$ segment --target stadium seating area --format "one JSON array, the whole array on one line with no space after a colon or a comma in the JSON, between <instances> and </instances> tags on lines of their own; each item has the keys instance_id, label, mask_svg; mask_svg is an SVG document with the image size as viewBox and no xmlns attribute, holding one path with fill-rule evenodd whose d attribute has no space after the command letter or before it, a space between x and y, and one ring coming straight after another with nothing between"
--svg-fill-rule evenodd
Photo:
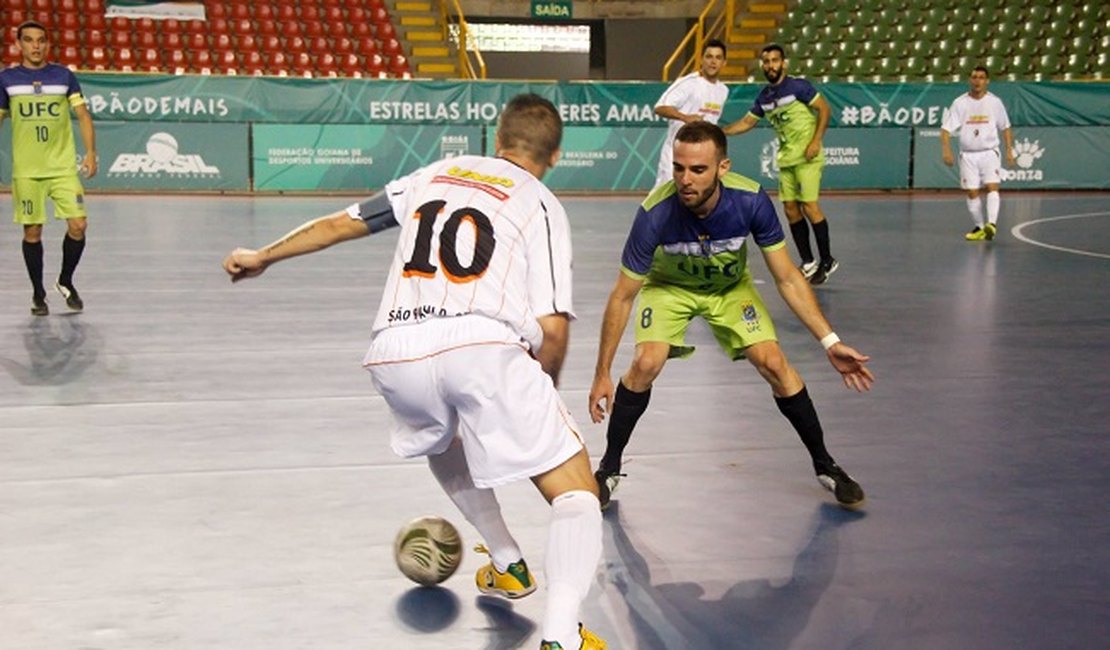
<instances>
[{"instance_id":1,"label":"stadium seating area","mask_svg":"<svg viewBox=\"0 0 1110 650\"><path fill-rule=\"evenodd\" d=\"M76 70L325 77L410 78L410 66L383 0L236 0L205 3L207 21L193 21L105 18L105 0L0 0L6 48L5 64L17 63L20 57L14 27L26 19L38 20L50 30L53 43L52 59Z\"/></svg>"},{"instance_id":2,"label":"stadium seating area","mask_svg":"<svg viewBox=\"0 0 1110 650\"><path fill-rule=\"evenodd\" d=\"M996 78L1015 80L1069 79L1107 79L1110 66L1110 5L1104 0L1028 0L1020 3L1001 0L798 0L790 9L773 39L788 46L792 71L812 77L846 81L913 80L950 81L965 79L971 67L983 63Z\"/></svg>"}]
</instances>

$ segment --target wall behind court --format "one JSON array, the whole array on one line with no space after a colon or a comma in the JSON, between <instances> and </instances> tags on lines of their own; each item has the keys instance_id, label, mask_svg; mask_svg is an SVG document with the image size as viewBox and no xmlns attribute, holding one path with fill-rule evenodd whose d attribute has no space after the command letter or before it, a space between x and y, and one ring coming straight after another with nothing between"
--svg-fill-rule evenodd
<instances>
[{"instance_id":1,"label":"wall behind court","mask_svg":"<svg viewBox=\"0 0 1110 650\"><path fill-rule=\"evenodd\" d=\"M568 126L563 161L548 180L554 189L638 191L650 189L666 126L651 110L667 84L655 82L499 82L334 80L84 74L78 75L98 126L102 173L88 183L89 189L257 191L365 191L440 157L487 151L500 107L519 92L538 92L557 104ZM914 187L958 187L954 175L937 168L940 154L936 134L948 104L967 89L964 84L829 84L819 87L833 108L833 125L825 141L827 162L825 189L892 189ZM1110 181L1103 173L1110 158L1110 84L998 83L991 86L1007 105L1022 152L1010 181L1018 188L1108 188ZM774 131L765 127L729 140L734 167L772 187L776 180ZM722 121L737 120L746 113L760 87L754 84L732 84ZM10 183L10 128L0 132L0 182Z\"/></svg>"}]
</instances>

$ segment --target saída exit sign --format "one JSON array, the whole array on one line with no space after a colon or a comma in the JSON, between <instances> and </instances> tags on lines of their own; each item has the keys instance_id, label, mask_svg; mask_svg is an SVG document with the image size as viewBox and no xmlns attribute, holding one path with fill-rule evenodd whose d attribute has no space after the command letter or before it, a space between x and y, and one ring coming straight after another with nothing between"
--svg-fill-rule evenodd
<instances>
[{"instance_id":1,"label":"sa\u00edda exit sign","mask_svg":"<svg viewBox=\"0 0 1110 650\"><path fill-rule=\"evenodd\" d=\"M533 18L544 20L559 19L568 19L572 18L573 10L573 0L531 0L531 14Z\"/></svg>"}]
</instances>

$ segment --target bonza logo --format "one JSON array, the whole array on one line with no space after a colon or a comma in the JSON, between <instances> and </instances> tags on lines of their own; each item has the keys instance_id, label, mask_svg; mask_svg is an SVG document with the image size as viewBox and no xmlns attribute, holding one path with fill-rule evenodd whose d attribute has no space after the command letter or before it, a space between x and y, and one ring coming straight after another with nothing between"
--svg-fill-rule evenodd
<instances>
[{"instance_id":1,"label":"bonza logo","mask_svg":"<svg viewBox=\"0 0 1110 650\"><path fill-rule=\"evenodd\" d=\"M109 170L108 174L156 176L162 174L193 177L204 176L219 176L221 172L218 167L207 164L199 154L180 154L178 141L169 133L159 132L154 134L146 141L146 154L130 153L119 154Z\"/></svg>"},{"instance_id":2,"label":"bonza logo","mask_svg":"<svg viewBox=\"0 0 1110 650\"><path fill-rule=\"evenodd\" d=\"M1012 170L1004 170L1004 176L1006 180L1032 181L1043 181L1043 169L1034 168L1035 162L1044 155L1045 149L1041 148L1038 140L1031 141L1027 138L1016 143L1014 147L1015 156L1018 169Z\"/></svg>"}]
</instances>

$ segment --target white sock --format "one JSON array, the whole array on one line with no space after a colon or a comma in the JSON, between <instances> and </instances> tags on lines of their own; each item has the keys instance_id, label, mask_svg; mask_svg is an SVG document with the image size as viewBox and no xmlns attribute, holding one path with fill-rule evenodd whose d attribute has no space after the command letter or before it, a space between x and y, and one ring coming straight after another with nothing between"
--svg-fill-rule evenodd
<instances>
[{"instance_id":1,"label":"white sock","mask_svg":"<svg viewBox=\"0 0 1110 650\"><path fill-rule=\"evenodd\" d=\"M987 212L989 223L993 224L997 224L1000 210L1000 194L996 191L987 192L986 198Z\"/></svg>"},{"instance_id":2,"label":"white sock","mask_svg":"<svg viewBox=\"0 0 1110 650\"><path fill-rule=\"evenodd\" d=\"M981 228L984 224L982 209L982 204L980 198L967 198L967 206L972 217L974 225Z\"/></svg>"},{"instance_id":3,"label":"white sock","mask_svg":"<svg viewBox=\"0 0 1110 650\"><path fill-rule=\"evenodd\" d=\"M546 609L543 624L543 640L559 642L566 649L577 649L581 643L578 631L580 605L588 592L596 572L602 549L602 537L600 505L598 499L590 492L578 490L562 494L553 501L545 568L547 587Z\"/></svg>"},{"instance_id":4,"label":"white sock","mask_svg":"<svg viewBox=\"0 0 1110 650\"><path fill-rule=\"evenodd\" d=\"M462 445L457 439L444 453L428 457L429 466L442 487L464 516L478 531L490 553L495 568L503 573L509 565L522 559L522 552L509 531L501 513L499 503L493 490L477 488L473 482Z\"/></svg>"}]
</instances>

